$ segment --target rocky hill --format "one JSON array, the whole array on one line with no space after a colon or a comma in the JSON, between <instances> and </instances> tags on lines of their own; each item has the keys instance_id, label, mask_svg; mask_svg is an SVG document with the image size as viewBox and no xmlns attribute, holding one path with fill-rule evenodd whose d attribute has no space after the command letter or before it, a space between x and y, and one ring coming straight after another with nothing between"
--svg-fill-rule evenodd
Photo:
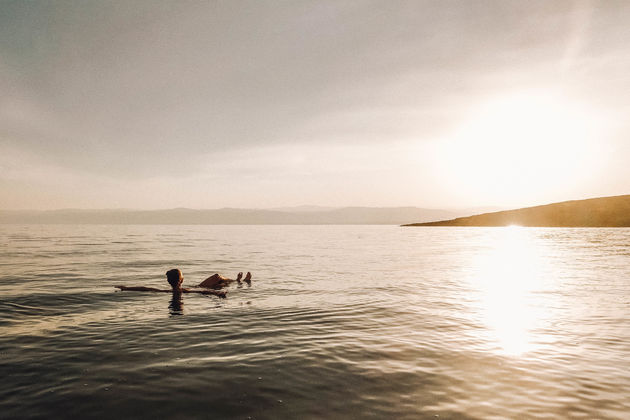
<instances>
[{"instance_id":1,"label":"rocky hill","mask_svg":"<svg viewBox=\"0 0 630 420\"><path fill-rule=\"evenodd\" d=\"M536 227L630 227L630 195L615 196L562 202L513 210L502 211L433 222L425 222L409 224L403 226L505 226L514 225Z\"/></svg>"}]
</instances>

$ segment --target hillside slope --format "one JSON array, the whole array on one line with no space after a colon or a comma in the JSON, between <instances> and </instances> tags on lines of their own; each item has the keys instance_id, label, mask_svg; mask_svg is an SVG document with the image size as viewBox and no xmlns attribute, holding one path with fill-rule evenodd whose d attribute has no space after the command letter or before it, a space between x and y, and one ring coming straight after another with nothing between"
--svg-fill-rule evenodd
<instances>
[{"instance_id":1,"label":"hillside slope","mask_svg":"<svg viewBox=\"0 0 630 420\"><path fill-rule=\"evenodd\" d=\"M617 196L570 201L526 208L489 213L435 222L407 224L403 226L502 226L515 225L535 227L630 227L630 195Z\"/></svg>"}]
</instances>

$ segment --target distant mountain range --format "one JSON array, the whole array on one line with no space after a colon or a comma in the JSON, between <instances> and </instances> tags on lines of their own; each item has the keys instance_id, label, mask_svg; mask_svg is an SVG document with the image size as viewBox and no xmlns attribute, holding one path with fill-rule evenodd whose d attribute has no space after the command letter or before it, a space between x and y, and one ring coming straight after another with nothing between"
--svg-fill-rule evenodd
<instances>
[{"instance_id":1,"label":"distant mountain range","mask_svg":"<svg viewBox=\"0 0 630 420\"><path fill-rule=\"evenodd\" d=\"M514 225L536 227L630 227L630 195L617 196L570 201L562 202L539 206L512 210L481 214L472 216L432 222L421 222L405 225L406 226L503 226Z\"/></svg>"},{"instance_id":2,"label":"distant mountain range","mask_svg":"<svg viewBox=\"0 0 630 420\"><path fill-rule=\"evenodd\" d=\"M331 224L389 224L398 225L421 221L431 221L471 214L469 210L454 211L405 207L380 208L364 207L331 208L314 206L299 206L299 207L262 210L258 209L241 209L229 208L206 210L180 208L165 210L91 210L68 209L43 211L21 210L0 210L0 224L200 224L268 224L272 225L287 224L293 225L302 224L314 225Z\"/></svg>"}]
</instances>

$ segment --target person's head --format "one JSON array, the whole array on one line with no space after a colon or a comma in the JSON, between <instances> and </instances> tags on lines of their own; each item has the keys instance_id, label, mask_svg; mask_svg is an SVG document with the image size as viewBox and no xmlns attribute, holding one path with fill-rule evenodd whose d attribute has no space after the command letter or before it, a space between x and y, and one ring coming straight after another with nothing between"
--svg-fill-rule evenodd
<instances>
[{"instance_id":1,"label":"person's head","mask_svg":"<svg viewBox=\"0 0 630 420\"><path fill-rule=\"evenodd\" d=\"M168 283L171 285L174 290L180 289L183 281L183 276L180 270L178 269L172 269L166 272L166 274Z\"/></svg>"}]
</instances>

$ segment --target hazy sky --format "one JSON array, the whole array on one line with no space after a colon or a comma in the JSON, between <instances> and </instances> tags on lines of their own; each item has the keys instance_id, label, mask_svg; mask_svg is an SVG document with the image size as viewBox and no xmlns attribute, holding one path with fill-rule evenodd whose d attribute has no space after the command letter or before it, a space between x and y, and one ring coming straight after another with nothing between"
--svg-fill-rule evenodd
<instances>
[{"instance_id":1,"label":"hazy sky","mask_svg":"<svg viewBox=\"0 0 630 420\"><path fill-rule=\"evenodd\" d=\"M282 1L92 1L0 1L0 208L161 208L274 207L306 204L386 206L465 207L484 205L515 206L630 193L630 2L626 1Z\"/></svg>"}]
</instances>

